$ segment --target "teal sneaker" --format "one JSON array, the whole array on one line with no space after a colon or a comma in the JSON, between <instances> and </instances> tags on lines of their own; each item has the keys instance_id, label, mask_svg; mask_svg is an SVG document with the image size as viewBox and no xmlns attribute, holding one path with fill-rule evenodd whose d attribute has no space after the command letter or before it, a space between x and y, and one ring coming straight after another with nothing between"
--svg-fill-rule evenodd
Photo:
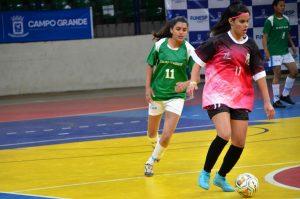
<instances>
[{"instance_id":1,"label":"teal sneaker","mask_svg":"<svg viewBox=\"0 0 300 199\"><path fill-rule=\"evenodd\" d=\"M233 187L226 181L226 178L221 176L220 176L217 172L213 181L213 184L219 187L225 192L233 192L235 191Z\"/></svg>"},{"instance_id":2,"label":"teal sneaker","mask_svg":"<svg viewBox=\"0 0 300 199\"><path fill-rule=\"evenodd\" d=\"M199 175L198 180L198 185L203 188L203 189L208 190L210 186L209 183L210 177L210 173L205 171L206 170L202 170Z\"/></svg>"}]
</instances>

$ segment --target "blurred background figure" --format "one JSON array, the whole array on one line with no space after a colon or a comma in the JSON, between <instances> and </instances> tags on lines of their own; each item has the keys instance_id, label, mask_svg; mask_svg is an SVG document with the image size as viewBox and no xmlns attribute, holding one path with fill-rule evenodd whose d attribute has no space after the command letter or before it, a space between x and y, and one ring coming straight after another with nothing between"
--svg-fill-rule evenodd
<instances>
[{"instance_id":1,"label":"blurred background figure","mask_svg":"<svg viewBox=\"0 0 300 199\"><path fill-rule=\"evenodd\" d=\"M285 15L283 15L285 8L285 0L274 0L272 5L274 10L274 14L266 19L264 26L262 42L266 58L269 62L269 67L272 67L274 75L272 84L273 96L273 106L276 108L285 108L285 105L280 102L282 101L294 105L295 103L290 96L291 91L298 73L297 67L294 59L288 49L290 43L293 54L296 55L296 48L290 34L290 29L289 18ZM284 87L282 92L280 95L280 89L281 67L282 63L289 69L289 74L286 79Z\"/></svg>"}]
</instances>

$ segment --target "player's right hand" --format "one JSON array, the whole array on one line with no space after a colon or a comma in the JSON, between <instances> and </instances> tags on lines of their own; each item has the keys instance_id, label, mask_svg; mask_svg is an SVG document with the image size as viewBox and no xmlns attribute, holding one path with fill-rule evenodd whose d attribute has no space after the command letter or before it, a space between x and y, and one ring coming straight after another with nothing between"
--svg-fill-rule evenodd
<instances>
[{"instance_id":1,"label":"player's right hand","mask_svg":"<svg viewBox=\"0 0 300 199\"><path fill-rule=\"evenodd\" d=\"M188 86L186 92L189 96L193 96L194 95L194 91L197 90L198 90L197 82L193 81L191 81Z\"/></svg>"},{"instance_id":2,"label":"player's right hand","mask_svg":"<svg viewBox=\"0 0 300 199\"><path fill-rule=\"evenodd\" d=\"M147 103L152 103L153 101L152 96L154 96L154 92L153 92L152 88L146 88L145 94L145 98Z\"/></svg>"}]
</instances>

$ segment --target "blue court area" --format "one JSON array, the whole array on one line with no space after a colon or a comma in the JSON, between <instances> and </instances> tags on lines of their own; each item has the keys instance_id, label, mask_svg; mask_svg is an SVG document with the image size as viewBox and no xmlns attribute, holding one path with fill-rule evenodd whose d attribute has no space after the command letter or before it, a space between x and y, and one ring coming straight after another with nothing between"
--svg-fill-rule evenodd
<instances>
[{"instance_id":1,"label":"blue court area","mask_svg":"<svg viewBox=\"0 0 300 199\"><path fill-rule=\"evenodd\" d=\"M28 195L23 195L22 193L22 195L11 193L0 193L0 198L3 199L58 199L55 197L44 197L40 196Z\"/></svg>"},{"instance_id":2,"label":"blue court area","mask_svg":"<svg viewBox=\"0 0 300 199\"><path fill-rule=\"evenodd\" d=\"M0 122L0 149L9 149L34 146L73 142L92 140L98 140L112 138L139 136L146 135L147 119L147 109L139 109L141 110L121 111L99 114L92 114L76 116L45 119L40 119L23 121L9 122ZM200 130L214 128L213 124L209 119L206 112L198 105L187 105L185 107L176 131L177 133L196 130ZM284 109L276 109L276 118L283 118L300 117L300 96L298 96L293 98L298 102L294 105L289 105ZM254 111L250 115L250 125L263 122L260 120L265 120L266 118L263 108L262 101L258 100L255 103Z\"/></svg>"}]
</instances>

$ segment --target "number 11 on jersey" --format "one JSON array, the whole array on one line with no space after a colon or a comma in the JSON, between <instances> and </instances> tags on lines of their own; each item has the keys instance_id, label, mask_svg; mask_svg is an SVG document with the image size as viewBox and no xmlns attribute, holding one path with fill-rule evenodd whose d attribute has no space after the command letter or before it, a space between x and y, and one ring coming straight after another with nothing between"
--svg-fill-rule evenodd
<instances>
[{"instance_id":1,"label":"number 11 on jersey","mask_svg":"<svg viewBox=\"0 0 300 199\"><path fill-rule=\"evenodd\" d=\"M174 79L175 78L174 75L174 69L166 69L166 78L170 79Z\"/></svg>"}]
</instances>

